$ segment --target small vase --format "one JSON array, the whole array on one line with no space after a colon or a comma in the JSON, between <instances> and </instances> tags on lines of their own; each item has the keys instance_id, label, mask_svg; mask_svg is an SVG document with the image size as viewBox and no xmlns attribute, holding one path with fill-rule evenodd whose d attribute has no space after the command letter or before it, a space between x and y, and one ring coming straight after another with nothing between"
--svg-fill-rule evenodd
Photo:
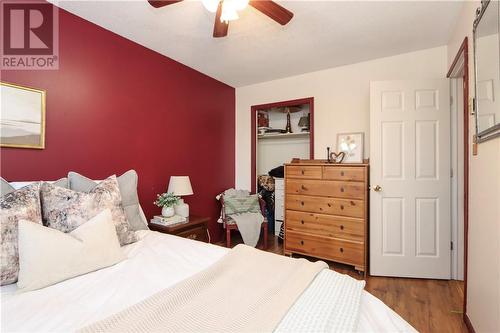
<instances>
[{"instance_id":1,"label":"small vase","mask_svg":"<svg viewBox=\"0 0 500 333\"><path fill-rule=\"evenodd\" d=\"M162 216L167 217L172 217L175 213L174 207L170 206L171 207L164 206L162 209L161 214L162 212Z\"/></svg>"}]
</instances>

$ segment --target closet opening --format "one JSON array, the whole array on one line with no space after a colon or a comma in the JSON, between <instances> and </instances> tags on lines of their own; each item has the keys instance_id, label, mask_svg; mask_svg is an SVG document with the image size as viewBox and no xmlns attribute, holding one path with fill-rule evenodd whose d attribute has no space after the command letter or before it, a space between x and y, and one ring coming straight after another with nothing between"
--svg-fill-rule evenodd
<instances>
[{"instance_id":1,"label":"closet opening","mask_svg":"<svg viewBox=\"0 0 500 333\"><path fill-rule=\"evenodd\" d=\"M314 97L251 106L251 191L260 193L268 205L267 214L269 225L269 230L278 236L284 217L284 202L283 165L290 162L293 158L314 159Z\"/></svg>"}]
</instances>

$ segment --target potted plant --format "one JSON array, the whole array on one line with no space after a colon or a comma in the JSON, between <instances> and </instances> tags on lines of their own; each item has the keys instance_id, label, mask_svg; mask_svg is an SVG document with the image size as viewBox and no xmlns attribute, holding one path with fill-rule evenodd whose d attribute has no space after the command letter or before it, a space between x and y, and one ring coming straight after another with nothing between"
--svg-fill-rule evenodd
<instances>
[{"instance_id":1,"label":"potted plant","mask_svg":"<svg viewBox=\"0 0 500 333\"><path fill-rule=\"evenodd\" d=\"M162 208L162 213L161 211L162 216L167 217L171 217L175 214L174 207L178 202L180 198L176 196L175 196L173 192L165 192L167 193L158 194L157 197L156 201L153 203L157 206Z\"/></svg>"}]
</instances>

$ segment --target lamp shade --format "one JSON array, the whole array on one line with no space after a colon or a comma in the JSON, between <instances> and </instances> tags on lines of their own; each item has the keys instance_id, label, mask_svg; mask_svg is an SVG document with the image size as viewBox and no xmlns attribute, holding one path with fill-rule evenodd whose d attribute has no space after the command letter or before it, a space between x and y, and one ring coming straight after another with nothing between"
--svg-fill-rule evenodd
<instances>
[{"instance_id":1,"label":"lamp shade","mask_svg":"<svg viewBox=\"0 0 500 333\"><path fill-rule=\"evenodd\" d=\"M192 187L190 181L189 176L171 176L167 192L172 192L177 196L183 196L192 195L193 193Z\"/></svg>"}]
</instances>

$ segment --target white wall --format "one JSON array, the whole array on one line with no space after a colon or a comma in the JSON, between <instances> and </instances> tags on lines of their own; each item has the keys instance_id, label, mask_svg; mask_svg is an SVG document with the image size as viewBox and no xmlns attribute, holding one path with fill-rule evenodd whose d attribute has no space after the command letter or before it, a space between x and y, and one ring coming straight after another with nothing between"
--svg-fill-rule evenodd
<instances>
[{"instance_id":1,"label":"white wall","mask_svg":"<svg viewBox=\"0 0 500 333\"><path fill-rule=\"evenodd\" d=\"M289 162L293 158L309 159L310 155L309 152L310 147L309 136L304 137L278 138L267 138L258 140L256 159L257 175L266 175L272 169Z\"/></svg>"},{"instance_id":2,"label":"white wall","mask_svg":"<svg viewBox=\"0 0 500 333\"><path fill-rule=\"evenodd\" d=\"M498 138L478 145L478 156L469 156L470 165L469 178L469 219L468 248L468 265L467 276L468 280L467 297L467 314L477 332L500 332L500 192L500 140ZM448 64L451 64L465 36L469 37L469 60L470 93L472 98L474 91L472 27L476 9L479 5L478 1L465 2L460 17L448 44ZM474 135L474 118L470 117L470 133Z\"/></svg>"},{"instance_id":3,"label":"white wall","mask_svg":"<svg viewBox=\"0 0 500 333\"><path fill-rule=\"evenodd\" d=\"M439 78L445 78L447 67L447 51L446 46L435 48L324 70L238 88L236 90L236 188L251 189L251 121L250 117L252 105L262 104L314 96L314 158L326 158L326 146L336 149L336 134L342 132L365 132L365 157L369 157L369 82L383 80Z\"/></svg>"}]
</instances>

